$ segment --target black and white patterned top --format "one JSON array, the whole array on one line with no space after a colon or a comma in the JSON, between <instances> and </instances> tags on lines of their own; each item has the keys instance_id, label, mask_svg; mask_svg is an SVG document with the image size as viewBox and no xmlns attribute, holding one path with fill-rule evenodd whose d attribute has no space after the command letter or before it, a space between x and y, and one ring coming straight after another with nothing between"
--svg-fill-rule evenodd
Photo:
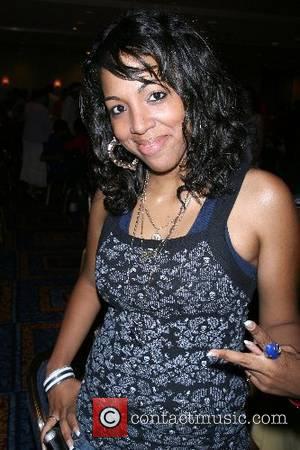
<instances>
[{"instance_id":1,"label":"black and white patterned top","mask_svg":"<svg viewBox=\"0 0 300 450\"><path fill-rule=\"evenodd\" d=\"M210 348L227 348L243 350L244 329L243 322L247 320L248 306L256 285L256 269L237 254L231 244L227 228L227 220L247 169L242 167L235 177L233 192L218 199L207 199L189 233L185 236L168 240L156 259L144 257L146 250L154 249L159 245L158 241L135 238L127 234L130 215L119 217L108 216L103 228L96 257L96 283L101 298L108 303L108 309L102 327L97 331L87 364L85 377L78 399L78 418L82 431L93 448L142 450L147 449L247 450L250 444L243 414L248 391L244 374L236 367L222 361L216 361L206 355ZM127 397L129 418L128 438L92 438L92 397ZM135 414L141 416L145 414L177 418L184 415L189 419L176 419L178 423L166 423L168 419L156 419L156 423L130 424L130 417Z\"/></svg>"}]
</instances>

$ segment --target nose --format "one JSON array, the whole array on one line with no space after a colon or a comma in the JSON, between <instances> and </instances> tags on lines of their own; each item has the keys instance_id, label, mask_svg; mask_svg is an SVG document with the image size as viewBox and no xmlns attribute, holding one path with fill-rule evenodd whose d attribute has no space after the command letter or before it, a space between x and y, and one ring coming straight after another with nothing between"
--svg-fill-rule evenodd
<instances>
[{"instance_id":1,"label":"nose","mask_svg":"<svg viewBox=\"0 0 300 450\"><path fill-rule=\"evenodd\" d=\"M135 108L131 110L131 116L130 131L132 134L136 134L141 135L145 134L147 131L155 126L155 120L148 108L144 107L135 107Z\"/></svg>"}]
</instances>

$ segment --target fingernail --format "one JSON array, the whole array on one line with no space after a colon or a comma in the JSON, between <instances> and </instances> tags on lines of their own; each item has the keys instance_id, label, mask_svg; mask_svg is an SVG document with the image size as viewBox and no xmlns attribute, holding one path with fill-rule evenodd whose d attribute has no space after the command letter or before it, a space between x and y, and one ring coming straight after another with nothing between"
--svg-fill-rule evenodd
<instances>
[{"instance_id":1,"label":"fingernail","mask_svg":"<svg viewBox=\"0 0 300 450\"><path fill-rule=\"evenodd\" d=\"M69 450L73 450L74 448L73 442L70 440L69 440L66 442L69 449Z\"/></svg>"},{"instance_id":2,"label":"fingernail","mask_svg":"<svg viewBox=\"0 0 300 450\"><path fill-rule=\"evenodd\" d=\"M216 358L217 360L218 356L218 355L216 351L212 350L210 350L207 354L208 357L212 359L212 358Z\"/></svg>"},{"instance_id":3,"label":"fingernail","mask_svg":"<svg viewBox=\"0 0 300 450\"><path fill-rule=\"evenodd\" d=\"M251 320L248 320L244 322L244 326L249 330L253 330L255 327L255 322Z\"/></svg>"},{"instance_id":4,"label":"fingernail","mask_svg":"<svg viewBox=\"0 0 300 450\"><path fill-rule=\"evenodd\" d=\"M81 436L80 435L80 433L79 429L74 429L74 432L77 437Z\"/></svg>"},{"instance_id":5,"label":"fingernail","mask_svg":"<svg viewBox=\"0 0 300 450\"><path fill-rule=\"evenodd\" d=\"M244 340L244 344L248 347L251 347L255 344L253 342L248 340Z\"/></svg>"}]
</instances>

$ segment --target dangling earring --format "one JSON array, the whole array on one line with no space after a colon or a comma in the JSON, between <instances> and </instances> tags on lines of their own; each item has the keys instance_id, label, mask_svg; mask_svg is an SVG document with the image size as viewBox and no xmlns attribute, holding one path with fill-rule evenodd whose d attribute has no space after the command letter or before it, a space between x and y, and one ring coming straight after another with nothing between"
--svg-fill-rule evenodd
<instances>
[{"instance_id":1,"label":"dangling earring","mask_svg":"<svg viewBox=\"0 0 300 450\"><path fill-rule=\"evenodd\" d=\"M110 143L108 145L107 152L108 150L108 155L111 161L117 166L124 169L128 169L132 171L135 171L138 163L139 162L138 158L136 158L131 162L126 162L122 161L115 156L114 154L114 150L117 145L119 145L119 143L115 137L114 137Z\"/></svg>"}]
</instances>

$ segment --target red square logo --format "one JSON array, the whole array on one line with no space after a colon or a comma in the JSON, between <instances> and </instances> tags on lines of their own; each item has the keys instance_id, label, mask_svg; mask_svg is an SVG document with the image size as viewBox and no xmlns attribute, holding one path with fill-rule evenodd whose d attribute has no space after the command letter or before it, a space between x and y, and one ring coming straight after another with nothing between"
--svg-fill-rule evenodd
<instances>
[{"instance_id":1,"label":"red square logo","mask_svg":"<svg viewBox=\"0 0 300 450\"><path fill-rule=\"evenodd\" d=\"M93 437L124 437L128 436L128 432L127 428L128 424L128 398L93 398Z\"/></svg>"}]
</instances>

